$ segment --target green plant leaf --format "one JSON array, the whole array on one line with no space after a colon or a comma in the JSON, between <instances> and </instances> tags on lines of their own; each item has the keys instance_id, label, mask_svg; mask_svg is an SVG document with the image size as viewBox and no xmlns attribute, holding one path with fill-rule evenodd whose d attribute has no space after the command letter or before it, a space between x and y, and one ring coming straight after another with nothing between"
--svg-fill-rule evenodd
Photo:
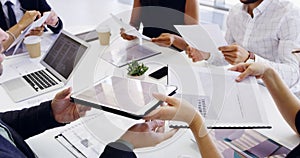
<instances>
[{"instance_id":1,"label":"green plant leaf","mask_svg":"<svg viewBox=\"0 0 300 158\"><path fill-rule=\"evenodd\" d=\"M140 65L137 60L136 62L135 60L133 61L130 63L129 62L128 69L127 67L128 73L126 74L133 76L140 76L144 74L148 69L149 68L142 63Z\"/></svg>"}]
</instances>

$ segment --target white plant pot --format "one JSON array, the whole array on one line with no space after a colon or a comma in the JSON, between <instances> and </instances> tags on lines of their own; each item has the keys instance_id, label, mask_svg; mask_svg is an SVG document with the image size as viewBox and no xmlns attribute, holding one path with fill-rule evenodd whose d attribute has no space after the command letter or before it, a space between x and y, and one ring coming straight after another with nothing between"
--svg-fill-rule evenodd
<instances>
[{"instance_id":1,"label":"white plant pot","mask_svg":"<svg viewBox=\"0 0 300 158\"><path fill-rule=\"evenodd\" d=\"M144 80L145 78L145 74L144 74L140 76L132 76L127 74L127 77L133 79Z\"/></svg>"}]
</instances>

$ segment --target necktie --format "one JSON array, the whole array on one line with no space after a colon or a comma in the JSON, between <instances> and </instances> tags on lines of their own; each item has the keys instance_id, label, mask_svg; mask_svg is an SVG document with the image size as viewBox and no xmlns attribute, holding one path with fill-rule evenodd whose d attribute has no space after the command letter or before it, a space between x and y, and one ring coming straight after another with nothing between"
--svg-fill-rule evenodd
<instances>
[{"instance_id":1,"label":"necktie","mask_svg":"<svg viewBox=\"0 0 300 158\"><path fill-rule=\"evenodd\" d=\"M9 22L9 27L10 27L14 26L17 22L16 21L16 17L12 8L13 3L9 1L8 0L5 4L7 7Z\"/></svg>"}]
</instances>

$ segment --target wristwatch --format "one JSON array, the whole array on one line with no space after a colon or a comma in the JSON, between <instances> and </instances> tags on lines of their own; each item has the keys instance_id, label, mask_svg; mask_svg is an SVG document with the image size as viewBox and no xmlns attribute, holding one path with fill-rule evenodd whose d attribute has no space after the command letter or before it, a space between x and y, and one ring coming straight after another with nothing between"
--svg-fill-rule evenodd
<instances>
[{"instance_id":1,"label":"wristwatch","mask_svg":"<svg viewBox=\"0 0 300 158\"><path fill-rule=\"evenodd\" d=\"M255 54L252 52L248 51L249 55L248 59L244 62L246 63L254 63L255 61Z\"/></svg>"}]
</instances>

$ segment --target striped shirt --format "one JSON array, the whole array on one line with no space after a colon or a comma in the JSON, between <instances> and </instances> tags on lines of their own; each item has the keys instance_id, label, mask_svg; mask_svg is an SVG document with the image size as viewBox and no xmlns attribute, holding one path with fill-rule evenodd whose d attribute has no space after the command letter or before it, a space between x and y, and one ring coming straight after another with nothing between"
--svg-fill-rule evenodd
<instances>
[{"instance_id":1,"label":"striped shirt","mask_svg":"<svg viewBox=\"0 0 300 158\"><path fill-rule=\"evenodd\" d=\"M295 92L300 90L300 83L298 86L299 72L299 63L294 54L291 53L294 48L300 48L300 9L293 5L290 1L284 0L263 0L262 3L253 10L253 17L247 13L247 6L241 3L234 6L230 11L228 15L227 22L226 41L230 44L236 43L251 52L255 53L255 62L263 62L267 63L277 71L288 86ZM218 65L227 63L221 53L218 55L216 54L212 55L212 59L209 59L208 62Z\"/></svg>"}]
</instances>

